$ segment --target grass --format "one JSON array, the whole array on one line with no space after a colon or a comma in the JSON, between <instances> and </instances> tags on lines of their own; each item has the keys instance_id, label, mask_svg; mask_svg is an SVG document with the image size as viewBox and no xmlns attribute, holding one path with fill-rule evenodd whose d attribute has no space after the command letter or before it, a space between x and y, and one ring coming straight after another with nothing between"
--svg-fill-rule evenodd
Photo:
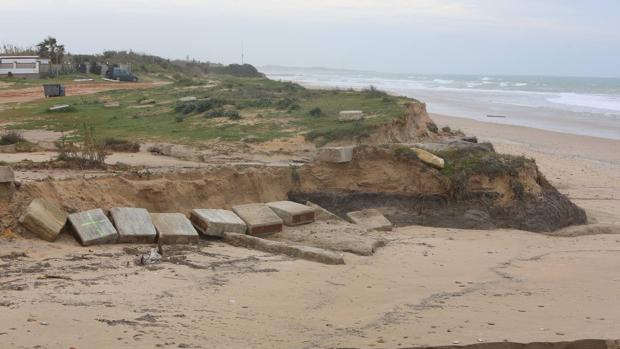
<instances>
[{"instance_id":1,"label":"grass","mask_svg":"<svg viewBox=\"0 0 620 349\"><path fill-rule=\"evenodd\" d=\"M407 104L415 101L407 98L390 96L376 89L362 91L310 90L293 83L276 81L263 78L248 78L209 75L205 77L177 77L177 83L146 89L108 91L90 95L62 97L22 104L13 109L0 112L0 121L11 123L11 128L28 129L43 129L68 132L75 131L76 140L83 136L78 126L85 124L95 129L99 137L129 140L136 142L152 140L191 144L213 140L236 141L252 138L262 142L302 134L309 140L321 144L340 139L359 139L368 135L373 128L404 116ZM356 121L339 121L338 116L340 110L363 110L367 118ZM63 113L51 113L46 110L55 104L71 104L71 110ZM105 101L121 102L119 108L104 108ZM181 97L194 96L198 100L189 102L178 102ZM145 106L139 103L148 99L155 100L156 104Z\"/></svg>"}]
</instances>

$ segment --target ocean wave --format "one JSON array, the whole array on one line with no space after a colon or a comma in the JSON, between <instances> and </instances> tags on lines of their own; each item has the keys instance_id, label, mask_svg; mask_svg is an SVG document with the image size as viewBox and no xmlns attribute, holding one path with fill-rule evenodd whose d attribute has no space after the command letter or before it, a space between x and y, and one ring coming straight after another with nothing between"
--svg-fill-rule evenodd
<instances>
[{"instance_id":1,"label":"ocean wave","mask_svg":"<svg viewBox=\"0 0 620 349\"><path fill-rule=\"evenodd\" d=\"M600 95L594 95L571 93L563 93L548 99L549 102L560 104L582 107L614 111L620 112L620 96Z\"/></svg>"},{"instance_id":2,"label":"ocean wave","mask_svg":"<svg viewBox=\"0 0 620 349\"><path fill-rule=\"evenodd\" d=\"M435 79L434 78L433 82L441 84L450 84L454 83L454 80Z\"/></svg>"}]
</instances>

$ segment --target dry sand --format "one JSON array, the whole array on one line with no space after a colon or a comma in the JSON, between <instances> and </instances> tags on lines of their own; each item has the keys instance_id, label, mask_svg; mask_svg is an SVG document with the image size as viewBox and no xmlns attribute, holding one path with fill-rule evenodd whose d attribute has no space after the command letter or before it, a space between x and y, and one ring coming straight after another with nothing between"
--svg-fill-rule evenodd
<instances>
[{"instance_id":1,"label":"dry sand","mask_svg":"<svg viewBox=\"0 0 620 349\"><path fill-rule=\"evenodd\" d=\"M0 341L2 347L75 348L305 348L327 347L392 348L486 341L561 341L584 338L620 338L620 307L616 306L620 291L620 235L602 235L562 238L510 230L476 231L408 226L383 235L389 243L369 258L345 253L346 266L330 266L231 247L215 241L167 250L169 261L149 267L134 265L138 252L148 252L149 245L122 245L81 248L68 235L55 243L20 238L0 240ZM534 157L548 178L602 223L620 223L620 183L619 142L436 116L435 121L494 142L499 151Z\"/></svg>"}]
</instances>

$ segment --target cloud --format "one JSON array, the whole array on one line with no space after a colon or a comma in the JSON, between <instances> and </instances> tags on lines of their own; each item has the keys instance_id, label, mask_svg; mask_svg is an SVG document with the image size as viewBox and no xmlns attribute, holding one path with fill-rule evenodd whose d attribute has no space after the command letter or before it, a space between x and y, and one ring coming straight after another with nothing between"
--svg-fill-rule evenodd
<instances>
[{"instance_id":1,"label":"cloud","mask_svg":"<svg viewBox=\"0 0 620 349\"><path fill-rule=\"evenodd\" d=\"M442 0L177 0L173 1L165 0L112 0L93 2L79 0L3 0L3 11L33 11L52 8L57 9L58 13L69 12L78 12L86 14L97 12L137 12L178 13L182 12L195 14L199 13L208 14L257 16L266 17L297 17L324 16L333 19L341 18L343 19L364 17L368 18L377 17L402 17L418 15L425 16L454 17L464 17L472 15L472 6L468 5L466 1Z\"/></svg>"}]
</instances>

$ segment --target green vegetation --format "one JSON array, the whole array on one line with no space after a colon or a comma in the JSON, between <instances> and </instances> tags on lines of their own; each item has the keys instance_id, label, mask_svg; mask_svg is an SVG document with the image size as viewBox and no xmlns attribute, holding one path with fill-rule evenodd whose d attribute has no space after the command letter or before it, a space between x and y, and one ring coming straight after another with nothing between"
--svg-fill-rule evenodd
<instances>
[{"instance_id":1,"label":"green vegetation","mask_svg":"<svg viewBox=\"0 0 620 349\"><path fill-rule=\"evenodd\" d=\"M369 135L374 128L396 119L404 117L407 104L415 101L407 98L390 96L374 88L362 91L322 90L310 90L294 83L274 81L261 77L239 77L227 75L194 75L178 72L161 79L162 74L154 73L140 75L141 81L164 80L170 83L151 88L117 90L88 95L62 97L21 104L0 112L0 121L10 122L13 129L41 129L70 132L74 140L84 137L83 129L78 126L84 124L94 128L102 139L130 140L135 143L152 140L191 144L195 144L211 140L238 141L249 139L260 142L302 134L309 140L321 144L340 139L359 140ZM366 118L355 121L342 121L338 119L340 110L363 110ZM49 112L47 108L57 104L70 104L71 108L62 112ZM121 107L107 108L103 105L109 102L119 102ZM195 100L181 102L180 98L192 96ZM152 60L157 64L166 65L165 60ZM145 103L151 99L155 103Z\"/></svg>"}]
</instances>

